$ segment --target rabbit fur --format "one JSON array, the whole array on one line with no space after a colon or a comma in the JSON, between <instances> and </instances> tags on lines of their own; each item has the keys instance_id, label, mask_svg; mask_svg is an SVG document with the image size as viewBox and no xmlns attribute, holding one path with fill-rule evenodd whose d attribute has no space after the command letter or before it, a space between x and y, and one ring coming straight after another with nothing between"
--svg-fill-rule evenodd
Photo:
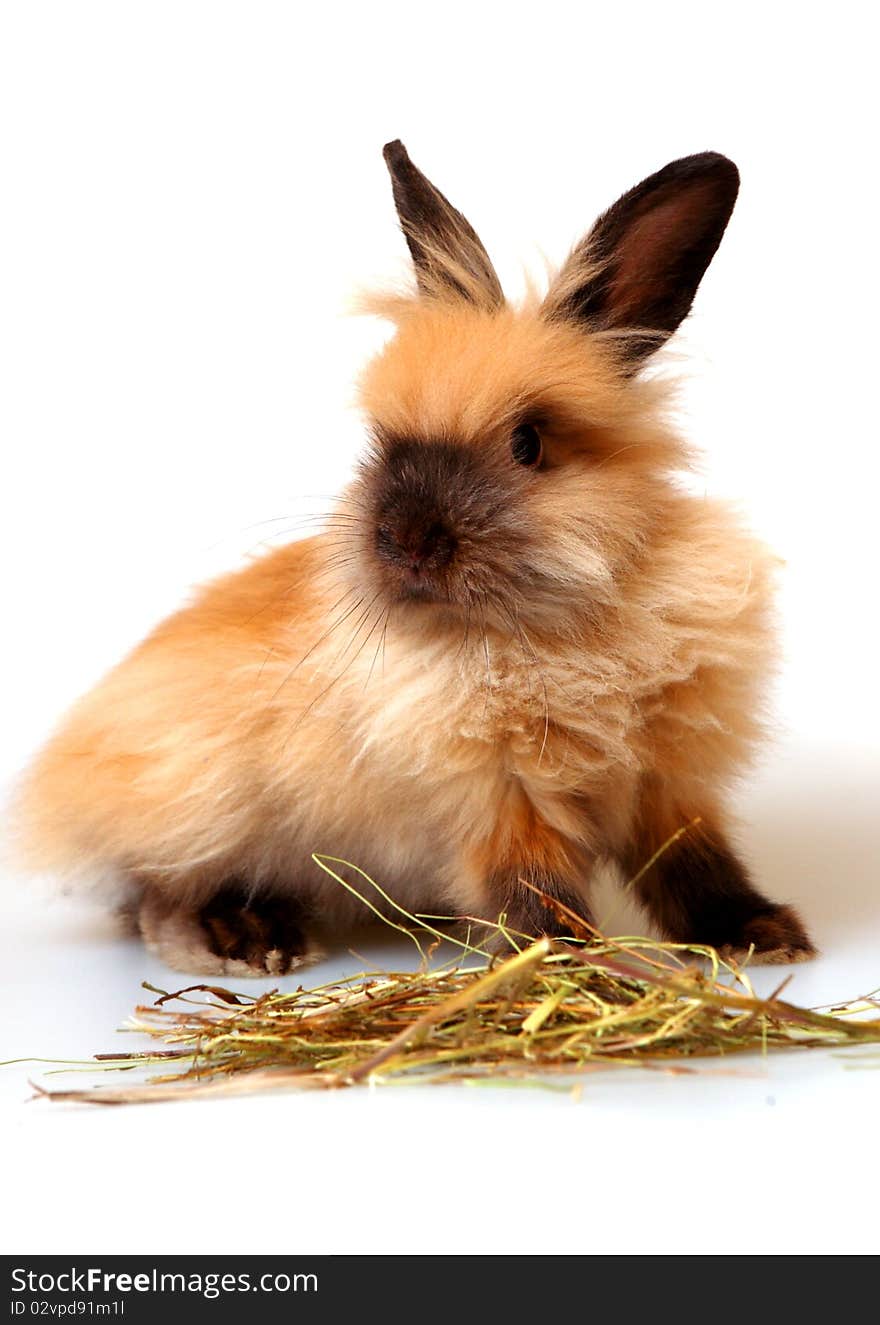
<instances>
[{"instance_id":1,"label":"rabbit fur","mask_svg":"<svg viewBox=\"0 0 880 1325\"><path fill-rule=\"evenodd\" d=\"M398 212L417 275L413 293L373 298L371 309L394 322L394 335L363 374L359 396L369 436L359 470L317 535L279 548L204 587L80 700L27 772L18 801L21 854L29 868L86 880L121 881L132 891L144 939L168 964L193 973L282 974L312 958L362 916L359 904L312 860L316 852L353 862L410 910L496 920L528 934L565 928L523 879L590 919L590 880L600 862L613 864L666 936L777 962L803 959L815 950L796 912L761 895L732 845L727 801L764 735L763 699L776 654L773 611L774 559L725 504L685 490L688 448L667 421L665 387L640 371L685 316L734 206L739 177L731 161L710 152L672 163L619 199L576 247L544 296L509 305L483 246L469 225L394 143L385 148Z\"/></svg>"}]
</instances>

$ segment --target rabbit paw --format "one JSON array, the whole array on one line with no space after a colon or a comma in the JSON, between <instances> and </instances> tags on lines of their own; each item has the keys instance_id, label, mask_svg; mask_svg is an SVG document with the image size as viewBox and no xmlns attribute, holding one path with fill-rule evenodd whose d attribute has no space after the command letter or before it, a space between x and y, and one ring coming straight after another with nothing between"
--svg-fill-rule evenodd
<instances>
[{"instance_id":1,"label":"rabbit paw","mask_svg":"<svg viewBox=\"0 0 880 1325\"><path fill-rule=\"evenodd\" d=\"M139 918L141 932L148 947L168 966L194 975L281 976L320 957L322 953L314 947L304 927L302 908L294 898L259 894L252 897L240 886L230 883L199 908L180 907L154 890L147 890L141 903Z\"/></svg>"},{"instance_id":2,"label":"rabbit paw","mask_svg":"<svg viewBox=\"0 0 880 1325\"><path fill-rule=\"evenodd\" d=\"M778 905L769 911L755 915L744 923L736 940L719 948L721 957L744 961L752 948L750 964L786 964L806 961L817 955L817 951L794 909L788 906Z\"/></svg>"}]
</instances>

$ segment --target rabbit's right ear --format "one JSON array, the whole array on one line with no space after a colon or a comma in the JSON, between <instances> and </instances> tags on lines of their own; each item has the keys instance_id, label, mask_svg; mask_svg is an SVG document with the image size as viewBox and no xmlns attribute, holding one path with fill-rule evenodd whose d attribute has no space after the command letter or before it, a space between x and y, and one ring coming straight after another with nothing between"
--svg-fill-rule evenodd
<instances>
[{"instance_id":1,"label":"rabbit's right ear","mask_svg":"<svg viewBox=\"0 0 880 1325\"><path fill-rule=\"evenodd\" d=\"M415 266L418 283L422 293L436 297L452 294L487 308L499 308L504 302L503 291L487 252L470 224L412 163L403 144L398 139L384 146L383 155L391 177L394 200L404 234Z\"/></svg>"},{"instance_id":2,"label":"rabbit's right ear","mask_svg":"<svg viewBox=\"0 0 880 1325\"><path fill-rule=\"evenodd\" d=\"M545 316L577 321L589 330L614 333L631 372L675 331L690 309L697 288L721 240L738 194L739 176L735 164L719 153L705 152L673 162L635 186L602 215L581 243L575 248L552 285L543 308Z\"/></svg>"}]
</instances>

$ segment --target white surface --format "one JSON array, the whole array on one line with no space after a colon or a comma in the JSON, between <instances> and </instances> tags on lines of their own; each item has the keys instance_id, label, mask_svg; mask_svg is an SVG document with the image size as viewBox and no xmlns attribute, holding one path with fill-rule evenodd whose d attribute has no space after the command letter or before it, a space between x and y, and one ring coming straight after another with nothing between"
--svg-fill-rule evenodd
<instances>
[{"instance_id":1,"label":"white surface","mask_svg":"<svg viewBox=\"0 0 880 1325\"><path fill-rule=\"evenodd\" d=\"M695 1077L616 1072L586 1078L580 1099L542 1089L395 1088L102 1109L24 1101L37 1065L0 1070L6 1181L16 1200L4 1203L4 1250L60 1252L543 1252L876 1251L876 1134L880 1089L879 1048L850 1054L817 1052L706 1063ZM798 898L825 951L816 963L798 968L786 995L813 1006L865 993L878 984L878 763L872 752L792 746L757 780L743 806L752 821L749 856L773 896ZM10 910L0 942L0 967L4 974L3 1053L75 1057L139 1044L113 1033L139 999L142 978L167 989L189 982L165 970L133 940L120 941L107 923L60 904L39 907L25 899ZM368 963L406 963L410 949L363 944L359 950ZM366 964L343 955L306 974L315 983ZM769 993L786 972L773 968L755 972L756 987ZM39 1078L58 1087L89 1078Z\"/></svg>"},{"instance_id":2,"label":"white surface","mask_svg":"<svg viewBox=\"0 0 880 1325\"><path fill-rule=\"evenodd\" d=\"M360 423L346 407L356 370L382 329L341 315L353 286L406 271L378 148L395 135L481 231L508 289L516 291L523 257L540 270L540 246L554 261L616 194L672 157L711 146L737 159L745 182L736 214L682 344L692 350L683 424L706 449L706 486L743 497L754 523L789 561L783 602L788 662L778 697L780 743L742 797L745 849L768 892L801 903L824 956L796 974L791 996L813 1004L860 994L880 982L880 721L876 699L877 443L873 54L865 5L781 6L717 14L701 5L587 5L445 4L442 16L407 5L332 6L191 4L6 4L0 13L0 168L6 201L0 216L4 615L3 777L11 776L67 703L180 598L188 582L234 561L267 533L284 537L342 481L359 445ZM26 1070L0 1070L4 1151L0 1246L5 1251L499 1251L876 1250L878 1069L853 1071L838 1057L814 1054L680 1078L623 1074L588 1080L580 1101L535 1090L384 1090L111 1111L25 1105ZM78 1057L109 1047L143 980L177 984L135 945L111 937L105 924L8 878L0 900L1 1057L27 1053Z\"/></svg>"}]
</instances>

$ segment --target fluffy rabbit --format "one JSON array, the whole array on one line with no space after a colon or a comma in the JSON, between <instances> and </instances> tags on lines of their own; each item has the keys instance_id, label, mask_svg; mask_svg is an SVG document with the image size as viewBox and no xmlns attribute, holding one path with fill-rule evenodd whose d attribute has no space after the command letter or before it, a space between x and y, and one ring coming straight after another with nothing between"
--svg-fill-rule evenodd
<instances>
[{"instance_id":1,"label":"fluffy rabbit","mask_svg":"<svg viewBox=\"0 0 880 1325\"><path fill-rule=\"evenodd\" d=\"M663 388L639 370L685 317L734 207L739 173L725 157L709 152L673 162L617 200L573 251L545 295L511 308L477 234L394 142L384 148L395 200L418 280L413 295L374 300L372 309L393 321L396 333L363 375L360 399L371 437L359 471L319 535L285 546L202 589L191 604L166 621L77 705L24 780L20 806L25 855L33 868L125 880L134 890L144 940L171 966L198 973L282 974L316 955L318 942L356 920L360 907L311 861L316 851L353 861L411 909L496 919L501 912L521 932L559 931L559 920L521 880L526 879L588 917L590 878L600 860L615 864L665 936L782 962L808 958L815 950L794 909L768 900L755 888L729 840L724 798L761 738L760 697L774 654L771 602L774 560L719 502L689 495L675 479L688 462L686 447L663 419Z\"/></svg>"}]
</instances>

